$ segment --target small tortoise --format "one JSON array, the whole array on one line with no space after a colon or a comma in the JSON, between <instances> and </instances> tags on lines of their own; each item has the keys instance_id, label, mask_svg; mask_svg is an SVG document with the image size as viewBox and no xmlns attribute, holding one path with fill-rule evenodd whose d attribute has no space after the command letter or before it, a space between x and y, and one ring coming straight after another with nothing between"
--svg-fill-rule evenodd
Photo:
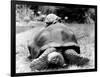
<instances>
[{"instance_id":1,"label":"small tortoise","mask_svg":"<svg viewBox=\"0 0 100 77\"><path fill-rule=\"evenodd\" d=\"M74 34L72 30L71 30L65 25L61 23L55 23L57 24L53 24L49 26L44 29L43 29L38 33L36 35L32 42L28 45L28 47L31 57L33 60L31 64L31 68L36 69L36 68L40 69L41 69L42 66L43 68L43 64L40 63L44 63L44 66L46 66L49 64L47 63L54 64L64 66L66 65L65 62L68 63L68 59L69 61L71 59L72 61L74 60L72 59L71 58L73 58L73 56L68 56L68 55L72 54L70 55L74 55L75 58L77 56L79 58L81 58L79 54L80 54L80 48L78 44ZM57 53L56 54L58 55L54 56L53 56L54 54L53 52L55 51L51 49L50 51L48 49L50 48L55 48ZM55 59L55 61L53 61L51 60ZM53 54L53 55L50 55L50 53ZM45 58L43 57L44 55L45 57ZM52 50L52 53L51 51ZM36 67L35 66L36 64Z\"/></svg>"}]
</instances>

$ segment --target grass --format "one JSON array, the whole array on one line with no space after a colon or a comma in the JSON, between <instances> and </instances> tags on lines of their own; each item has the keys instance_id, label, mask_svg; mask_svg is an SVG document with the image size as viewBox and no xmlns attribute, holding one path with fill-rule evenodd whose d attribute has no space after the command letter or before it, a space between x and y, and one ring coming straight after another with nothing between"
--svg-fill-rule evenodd
<instances>
[{"instance_id":1,"label":"grass","mask_svg":"<svg viewBox=\"0 0 100 77\"><path fill-rule=\"evenodd\" d=\"M20 33L28 30L34 28L31 26L16 26L16 33Z\"/></svg>"},{"instance_id":2,"label":"grass","mask_svg":"<svg viewBox=\"0 0 100 77\"><path fill-rule=\"evenodd\" d=\"M94 48L95 50L94 45L95 45L94 36L95 38L94 33L94 28L95 30L94 26L96 25L92 24L65 24L72 29L75 34L81 49L81 55L85 57L89 58L89 60L90 60L88 64L82 67L73 65L68 67L69 68L65 68L62 70L66 70L81 69L90 69L94 68L95 61L94 56L95 58L94 54L95 54ZM16 72L22 72L20 73L27 72L31 72L30 67L29 69L30 61L26 58L30 55L29 54L27 47L28 42L34 38L35 33L37 33L41 27L38 27L34 28L31 26L16 26ZM43 24L38 24L41 25L43 26ZM50 71L49 69L48 71Z\"/></svg>"},{"instance_id":3,"label":"grass","mask_svg":"<svg viewBox=\"0 0 100 77\"><path fill-rule=\"evenodd\" d=\"M29 23L21 22L23 23L19 22L16 22L16 33L20 33L26 31L35 27L40 27L40 25L43 26L45 26L45 23L41 22L37 22L31 21Z\"/></svg>"}]
</instances>

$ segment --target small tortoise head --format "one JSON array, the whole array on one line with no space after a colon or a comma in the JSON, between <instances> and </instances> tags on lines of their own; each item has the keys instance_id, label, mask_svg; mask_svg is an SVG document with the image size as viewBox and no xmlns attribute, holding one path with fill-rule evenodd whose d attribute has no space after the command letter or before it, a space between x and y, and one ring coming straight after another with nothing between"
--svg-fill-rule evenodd
<instances>
[{"instance_id":1,"label":"small tortoise head","mask_svg":"<svg viewBox=\"0 0 100 77\"><path fill-rule=\"evenodd\" d=\"M61 53L57 52L53 52L49 54L48 57L48 61L49 63L58 65L63 66L65 65L64 59Z\"/></svg>"}]
</instances>

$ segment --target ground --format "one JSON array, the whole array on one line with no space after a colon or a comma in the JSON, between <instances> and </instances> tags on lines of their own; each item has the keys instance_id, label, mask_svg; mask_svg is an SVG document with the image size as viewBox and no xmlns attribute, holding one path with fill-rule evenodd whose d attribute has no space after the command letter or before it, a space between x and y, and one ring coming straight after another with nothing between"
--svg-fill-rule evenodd
<instances>
[{"instance_id":1,"label":"ground","mask_svg":"<svg viewBox=\"0 0 100 77\"><path fill-rule=\"evenodd\" d=\"M27 58L29 55L28 48L27 50L27 45L30 41L30 40L34 38L35 32L36 34L39 30L40 29L42 28L44 24L39 22L40 23L32 23L32 26L30 22L30 26L23 26L22 23L17 24L16 27L16 72L18 73L31 72L30 67L29 69L30 64L31 60L30 62ZM95 51L93 50L95 50L94 46L95 48L95 43L94 39L95 41L94 37L95 37L94 33L95 25L93 24L68 24L66 23L65 25L72 29L72 30L75 34L81 49L81 55L85 57L89 58L89 60L90 60L88 64L82 67L80 66L74 66L76 65L70 66L67 68L62 69L62 70L66 70L81 69L93 69L95 64L94 65L95 59ZM21 25L21 26L18 25L22 24ZM53 71L52 69L51 71Z\"/></svg>"}]
</instances>

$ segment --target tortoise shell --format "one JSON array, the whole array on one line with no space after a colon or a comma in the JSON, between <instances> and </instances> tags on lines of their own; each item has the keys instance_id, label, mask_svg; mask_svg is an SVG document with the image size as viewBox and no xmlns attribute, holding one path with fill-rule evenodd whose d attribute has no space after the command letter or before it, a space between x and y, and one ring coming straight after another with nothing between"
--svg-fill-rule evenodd
<instances>
[{"instance_id":1,"label":"tortoise shell","mask_svg":"<svg viewBox=\"0 0 100 77\"><path fill-rule=\"evenodd\" d=\"M47 48L54 47L58 49L58 50L62 48L63 49L76 49L74 50L78 53L80 53L80 47L78 45L77 40L72 30L70 29L65 25L61 23L55 23L57 24L53 24L43 29L38 33L37 34L34 39L34 40L28 47L32 57L35 58L39 56L41 52L47 49Z\"/></svg>"}]
</instances>

